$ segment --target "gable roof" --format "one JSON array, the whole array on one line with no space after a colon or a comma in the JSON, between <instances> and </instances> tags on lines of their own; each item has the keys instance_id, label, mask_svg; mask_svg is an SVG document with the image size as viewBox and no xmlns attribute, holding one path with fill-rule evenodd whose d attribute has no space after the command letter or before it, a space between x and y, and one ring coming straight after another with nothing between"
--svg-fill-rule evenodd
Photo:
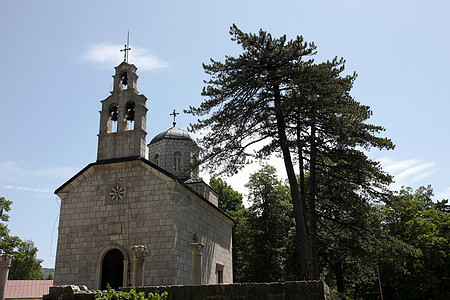
<instances>
[{"instance_id":1,"label":"gable roof","mask_svg":"<svg viewBox=\"0 0 450 300\"><path fill-rule=\"evenodd\" d=\"M53 280L8 280L6 284L5 299L34 299L43 298L43 295L48 294L50 286L53 286Z\"/></svg>"},{"instance_id":2,"label":"gable roof","mask_svg":"<svg viewBox=\"0 0 450 300\"><path fill-rule=\"evenodd\" d=\"M102 160L89 164L58 188L56 189L54 193L57 194L61 192L65 188L84 175L84 173L94 166L99 165L110 164L131 161L140 161L162 173L193 193L202 200L229 219L236 225L236 220L235 220L225 212L218 207L196 191L191 187L187 184L184 183L181 179L176 176L153 163L144 158L135 156L137 157L116 158L112 159Z\"/></svg>"}]
</instances>

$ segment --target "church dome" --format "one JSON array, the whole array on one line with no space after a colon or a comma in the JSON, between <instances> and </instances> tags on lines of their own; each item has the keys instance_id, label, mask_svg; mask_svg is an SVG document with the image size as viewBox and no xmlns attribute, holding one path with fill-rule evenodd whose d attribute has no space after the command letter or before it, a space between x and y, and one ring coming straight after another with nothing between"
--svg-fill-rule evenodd
<instances>
[{"instance_id":1,"label":"church dome","mask_svg":"<svg viewBox=\"0 0 450 300\"><path fill-rule=\"evenodd\" d=\"M193 140L187 132L175 126L173 126L173 127L155 136L151 141L149 145L160 141L164 139L185 140L189 140L193 141Z\"/></svg>"}]
</instances>

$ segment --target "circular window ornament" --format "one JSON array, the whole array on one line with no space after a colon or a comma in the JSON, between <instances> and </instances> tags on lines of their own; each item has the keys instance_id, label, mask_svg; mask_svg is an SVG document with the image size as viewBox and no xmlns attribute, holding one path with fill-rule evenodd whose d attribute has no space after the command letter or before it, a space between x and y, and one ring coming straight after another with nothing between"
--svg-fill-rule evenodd
<instances>
[{"instance_id":1,"label":"circular window ornament","mask_svg":"<svg viewBox=\"0 0 450 300\"><path fill-rule=\"evenodd\" d=\"M108 189L106 197L109 202L113 204L117 203L123 200L126 196L126 189L125 185L119 182L118 182L111 184Z\"/></svg>"}]
</instances>

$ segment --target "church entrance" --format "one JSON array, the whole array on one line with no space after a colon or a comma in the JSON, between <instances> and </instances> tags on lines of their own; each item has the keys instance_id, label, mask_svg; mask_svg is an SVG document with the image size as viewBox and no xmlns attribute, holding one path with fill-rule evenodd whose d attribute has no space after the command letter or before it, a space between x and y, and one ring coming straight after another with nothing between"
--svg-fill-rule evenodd
<instances>
[{"instance_id":1,"label":"church entrance","mask_svg":"<svg viewBox=\"0 0 450 300\"><path fill-rule=\"evenodd\" d=\"M123 286L124 261L124 257L121 251L117 249L112 249L106 253L103 259L101 277L101 290L106 290L108 284L113 288L117 290L118 288Z\"/></svg>"}]
</instances>

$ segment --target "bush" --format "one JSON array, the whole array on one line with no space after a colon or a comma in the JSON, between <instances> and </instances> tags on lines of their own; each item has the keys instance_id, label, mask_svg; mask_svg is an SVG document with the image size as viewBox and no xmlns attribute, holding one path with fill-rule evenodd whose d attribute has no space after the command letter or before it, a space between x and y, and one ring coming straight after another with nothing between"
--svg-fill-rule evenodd
<instances>
[{"instance_id":1,"label":"bush","mask_svg":"<svg viewBox=\"0 0 450 300\"><path fill-rule=\"evenodd\" d=\"M108 285L106 292L99 292L96 298L98 300L166 300L168 295L167 290L160 294L156 292L154 293L151 292L146 296L144 292L136 292L136 290L133 286L129 292L120 291L116 291Z\"/></svg>"}]
</instances>

